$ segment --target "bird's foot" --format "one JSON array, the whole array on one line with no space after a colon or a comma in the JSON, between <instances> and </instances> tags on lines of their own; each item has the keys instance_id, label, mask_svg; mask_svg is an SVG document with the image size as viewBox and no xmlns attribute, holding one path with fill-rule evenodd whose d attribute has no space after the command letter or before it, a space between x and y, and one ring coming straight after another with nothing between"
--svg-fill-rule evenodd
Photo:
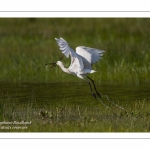
<instances>
[{"instance_id":1,"label":"bird's foot","mask_svg":"<svg viewBox=\"0 0 150 150\"><path fill-rule=\"evenodd\" d=\"M96 94L92 92L93 97L96 99Z\"/></svg>"}]
</instances>

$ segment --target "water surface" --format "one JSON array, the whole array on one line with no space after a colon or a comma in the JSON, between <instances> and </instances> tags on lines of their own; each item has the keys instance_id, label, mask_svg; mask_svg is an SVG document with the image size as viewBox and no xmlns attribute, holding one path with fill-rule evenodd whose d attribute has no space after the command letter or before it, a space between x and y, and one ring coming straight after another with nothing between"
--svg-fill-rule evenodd
<instances>
[{"instance_id":1,"label":"water surface","mask_svg":"<svg viewBox=\"0 0 150 150\"><path fill-rule=\"evenodd\" d=\"M84 83L61 83L41 84L26 84L28 83L20 84L1 83L0 86L0 98L4 100L9 98L11 101L11 99L16 103L28 103L29 101L35 103L40 106L46 105L50 105L62 102L70 104L87 105L93 103L91 102L96 102L96 101L91 94L90 91L88 84ZM131 84L127 85L96 85L98 90L100 94L106 95L112 100L121 102L126 101L131 101L143 99L148 100L150 100L150 84L134 85L129 85Z\"/></svg>"}]
</instances>

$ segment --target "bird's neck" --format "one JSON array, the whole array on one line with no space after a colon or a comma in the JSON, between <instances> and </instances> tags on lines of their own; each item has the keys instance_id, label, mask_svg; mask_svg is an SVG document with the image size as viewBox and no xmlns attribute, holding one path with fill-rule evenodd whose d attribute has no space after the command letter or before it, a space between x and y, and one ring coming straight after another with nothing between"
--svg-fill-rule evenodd
<instances>
[{"instance_id":1,"label":"bird's neck","mask_svg":"<svg viewBox=\"0 0 150 150\"><path fill-rule=\"evenodd\" d=\"M70 74L69 70L68 69L64 67L63 62L60 66L61 69L65 72L69 74Z\"/></svg>"}]
</instances>

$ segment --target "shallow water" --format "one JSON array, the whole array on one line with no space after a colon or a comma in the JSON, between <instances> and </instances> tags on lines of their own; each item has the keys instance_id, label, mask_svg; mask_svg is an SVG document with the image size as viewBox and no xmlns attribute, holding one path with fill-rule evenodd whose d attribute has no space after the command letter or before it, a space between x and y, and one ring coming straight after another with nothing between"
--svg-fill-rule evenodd
<instances>
[{"instance_id":1,"label":"shallow water","mask_svg":"<svg viewBox=\"0 0 150 150\"><path fill-rule=\"evenodd\" d=\"M61 83L41 84L26 84L28 83L20 84L15 84L1 83L0 86L0 99L9 99L14 101L15 99L15 103L28 103L29 101L35 103L39 106L48 105L57 104L62 102L67 104L71 104L86 105L93 103L91 102L96 102L96 101L93 97L90 92L89 86L85 83ZM126 101L132 101L142 99L150 100L150 84L143 84L141 85L96 85L97 89L98 90L100 94L106 95L112 100L121 102Z\"/></svg>"}]
</instances>

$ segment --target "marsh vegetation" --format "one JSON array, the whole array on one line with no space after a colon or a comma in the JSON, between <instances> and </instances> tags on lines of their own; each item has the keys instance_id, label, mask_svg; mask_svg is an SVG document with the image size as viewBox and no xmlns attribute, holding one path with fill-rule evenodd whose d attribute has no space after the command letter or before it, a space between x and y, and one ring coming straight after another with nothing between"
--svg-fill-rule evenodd
<instances>
[{"instance_id":1,"label":"marsh vegetation","mask_svg":"<svg viewBox=\"0 0 150 150\"><path fill-rule=\"evenodd\" d=\"M27 121L32 122L27 129L0 129L3 132L7 131L36 132L41 131L59 132L63 131L68 132L144 132L150 131L150 101L150 42L149 30L150 24L150 18L106 18L46 18L48 19L40 18L33 19L23 18L0 18L0 66L1 70L0 75L0 122ZM64 73L57 67L52 69L48 66L45 66L45 63L54 62L60 59L61 53L54 39L56 37L62 37L67 40L70 46L74 49L78 46L82 45L106 50L101 61L92 66L97 72L89 76L95 80L97 88L100 93L108 95L111 100L127 109L125 110L119 109L112 105L105 99L102 100L111 108L107 109L99 102L94 100L90 93L87 83L75 77ZM63 61L67 68L70 63L70 59L64 58Z\"/></svg>"}]
</instances>

